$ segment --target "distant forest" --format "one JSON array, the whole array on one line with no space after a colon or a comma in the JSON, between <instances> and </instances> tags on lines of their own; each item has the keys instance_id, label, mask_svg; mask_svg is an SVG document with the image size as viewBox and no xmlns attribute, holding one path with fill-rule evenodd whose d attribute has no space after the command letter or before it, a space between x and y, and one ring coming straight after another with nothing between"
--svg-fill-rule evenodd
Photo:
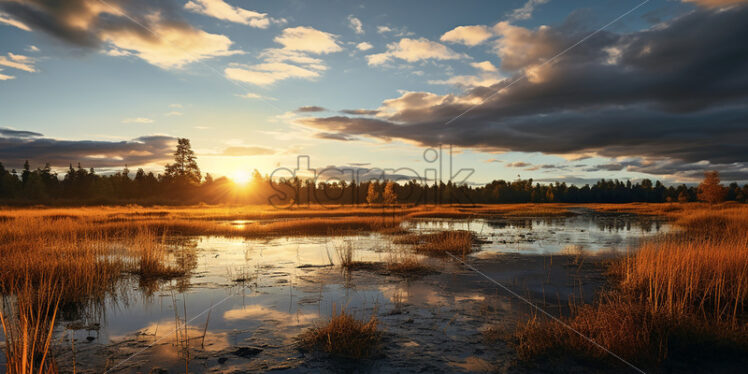
<instances>
[{"instance_id":1,"label":"distant forest","mask_svg":"<svg viewBox=\"0 0 748 374\"><path fill-rule=\"evenodd\" d=\"M703 183L697 187L683 185L666 187L659 181L653 182L647 179L634 183L615 180L601 180L593 185L576 186L558 182L550 184L534 183L532 179L511 181L496 180L483 186L455 185L451 183L428 184L412 181L396 183L385 181L363 181L356 183L341 181L315 182L296 178L286 181L272 180L256 171L247 185L238 185L225 177L214 179L208 174L202 175L188 139L179 139L174 163L166 165L164 172L157 175L139 168L134 174L125 167L122 171L107 175L97 174L94 169L70 166L68 171L61 177L53 172L49 164L42 168L32 169L27 161L21 171L6 169L0 162L0 204L13 205L46 204L54 205L133 204L151 205L155 204L238 203L266 204L271 203L281 207L296 204L370 204L389 203L440 204L458 203L475 204L510 203L544 203L549 202L572 203L688 202L702 200L717 202L722 200L745 202L748 198L748 185L740 187L736 182L722 188L717 172L709 173Z\"/></svg>"}]
</instances>

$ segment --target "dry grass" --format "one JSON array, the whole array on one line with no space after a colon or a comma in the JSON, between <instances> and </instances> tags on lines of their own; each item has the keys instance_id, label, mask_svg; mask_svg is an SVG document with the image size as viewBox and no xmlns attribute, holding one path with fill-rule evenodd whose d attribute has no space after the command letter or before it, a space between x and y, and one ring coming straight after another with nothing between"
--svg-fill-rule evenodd
<instances>
[{"instance_id":1,"label":"dry grass","mask_svg":"<svg viewBox=\"0 0 748 374\"><path fill-rule=\"evenodd\" d=\"M748 294L748 207L728 205L715 209L693 205L670 213L683 230L644 243L639 250L616 265L616 272L621 281L616 289L606 294L595 304L574 308L566 323L627 360L644 365L655 365L702 356L720 357L720 361L728 362L742 359L748 351L748 322L745 304ZM606 353L557 323L532 319L519 328L516 333L518 353L526 359L542 356L558 357L569 354L594 359L609 357Z\"/></svg>"},{"instance_id":2,"label":"dry grass","mask_svg":"<svg viewBox=\"0 0 748 374\"><path fill-rule=\"evenodd\" d=\"M32 284L27 277L26 280L9 285L5 285L7 289L11 290L14 296L4 296L0 308L0 318L5 340L6 370L8 374L57 373L57 366L50 354L53 337L52 337L60 299L60 293L61 285L53 282L50 278L44 278L37 284Z\"/></svg>"},{"instance_id":3,"label":"dry grass","mask_svg":"<svg viewBox=\"0 0 748 374\"><path fill-rule=\"evenodd\" d=\"M395 238L393 243L400 244L406 244L413 245L415 250L420 253L438 256L443 256L447 253L466 255L474 250L473 244L477 243L477 239L472 232L463 230L457 230L455 231L443 231L435 233L403 235Z\"/></svg>"},{"instance_id":4,"label":"dry grass","mask_svg":"<svg viewBox=\"0 0 748 374\"><path fill-rule=\"evenodd\" d=\"M360 321L343 309L338 313L333 304L333 315L327 323L317 327L311 328L298 337L299 345L302 349L325 352L337 357L356 359L368 358L379 350L380 336L378 329L378 321L374 315L367 321Z\"/></svg>"},{"instance_id":5,"label":"dry grass","mask_svg":"<svg viewBox=\"0 0 748 374\"><path fill-rule=\"evenodd\" d=\"M389 256L386 264L386 268L388 272L405 277L415 277L429 274L436 271L430 266L424 263L424 261L416 255L403 253L394 253Z\"/></svg>"}]
</instances>

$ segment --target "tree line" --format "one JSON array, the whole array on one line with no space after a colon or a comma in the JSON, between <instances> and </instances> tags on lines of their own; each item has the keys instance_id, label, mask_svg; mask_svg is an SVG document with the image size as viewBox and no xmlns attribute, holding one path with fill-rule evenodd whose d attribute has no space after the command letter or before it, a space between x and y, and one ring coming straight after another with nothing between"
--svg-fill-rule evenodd
<instances>
[{"instance_id":1,"label":"tree line","mask_svg":"<svg viewBox=\"0 0 748 374\"><path fill-rule=\"evenodd\" d=\"M668 186L646 179L636 183L603 179L592 185L577 186L559 182L547 184L534 183L532 179L511 181L496 180L482 186L458 185L451 183L424 183L414 180L399 183L383 180L352 182L342 180L321 182L296 178L285 180L272 180L255 170L249 183L241 187L225 177L215 179L209 174L202 175L188 139L179 139L172 163L166 165L163 173L156 174L139 169L133 173L127 167L110 175L97 174L95 170L71 165L65 174L61 176L54 172L49 164L33 170L27 160L21 171L6 169L0 162L0 202L6 204L153 204L236 203L273 204L277 206L289 206L295 204L438 204L461 203L472 204L513 203L580 203L681 202L702 201L717 202L727 200L742 202L748 201L748 185L742 186L732 183L725 187L721 185L718 172L709 172L698 187L684 185Z\"/></svg>"}]
</instances>

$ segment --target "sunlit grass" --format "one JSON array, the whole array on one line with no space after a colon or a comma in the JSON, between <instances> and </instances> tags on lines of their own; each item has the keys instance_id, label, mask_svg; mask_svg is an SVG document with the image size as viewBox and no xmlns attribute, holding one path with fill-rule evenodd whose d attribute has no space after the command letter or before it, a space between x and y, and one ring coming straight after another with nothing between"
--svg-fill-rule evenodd
<instances>
[{"instance_id":1,"label":"sunlit grass","mask_svg":"<svg viewBox=\"0 0 748 374\"><path fill-rule=\"evenodd\" d=\"M333 313L329 321L319 326L309 329L298 337L299 346L304 349L312 351L321 351L339 357L354 359L360 359L370 357L379 350L381 334L378 330L378 320L373 314L369 320L359 320L343 309L338 312L333 304Z\"/></svg>"},{"instance_id":2,"label":"sunlit grass","mask_svg":"<svg viewBox=\"0 0 748 374\"><path fill-rule=\"evenodd\" d=\"M685 359L698 354L719 355L734 359L748 354L748 322L745 305L748 291L748 207L730 205L714 210L700 204L668 211L682 230L645 242L638 250L615 265L614 272L620 279L619 285L613 290L604 294L597 303L573 308L566 322L576 330L624 358L645 365L653 365L669 359ZM518 329L516 333L518 352L525 360L547 355L559 357L571 354L582 357L602 359L609 358L607 353L556 322L533 318ZM638 210L650 210L650 206L641 206Z\"/></svg>"}]
</instances>

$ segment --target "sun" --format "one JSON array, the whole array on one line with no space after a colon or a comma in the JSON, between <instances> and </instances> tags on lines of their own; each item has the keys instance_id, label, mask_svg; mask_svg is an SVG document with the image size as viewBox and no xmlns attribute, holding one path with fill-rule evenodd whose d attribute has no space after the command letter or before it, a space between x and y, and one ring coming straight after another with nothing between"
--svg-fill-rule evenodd
<instances>
[{"instance_id":1,"label":"sun","mask_svg":"<svg viewBox=\"0 0 748 374\"><path fill-rule=\"evenodd\" d=\"M231 178L233 182L239 185L245 185L249 182L250 178L250 174L247 172L242 170L238 170L233 173L233 174Z\"/></svg>"}]
</instances>

